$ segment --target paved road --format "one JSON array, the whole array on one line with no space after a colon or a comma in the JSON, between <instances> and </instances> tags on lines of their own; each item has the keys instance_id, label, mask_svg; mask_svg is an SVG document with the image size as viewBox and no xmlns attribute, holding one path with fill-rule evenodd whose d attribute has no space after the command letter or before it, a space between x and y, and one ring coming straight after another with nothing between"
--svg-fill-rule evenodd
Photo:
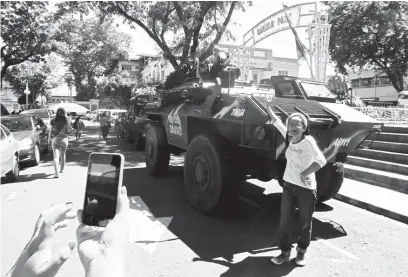
<instances>
[{"instance_id":1,"label":"paved road","mask_svg":"<svg viewBox=\"0 0 408 277\"><path fill-rule=\"evenodd\" d=\"M40 166L24 169L19 183L2 184L1 189L1 267L2 277L12 265L32 233L34 224L40 212L53 204L69 201L74 201L76 209L82 206L88 154L94 151L122 152L126 158L124 181L131 199L132 217L132 230L127 251L127 276L157 277L162 276L233 276L360 276L408 276L408 226L337 201L331 200L318 208L313 221L313 240L308 255L308 266L299 269L292 263L278 267L268 264L269 257L278 253L275 235L279 221L280 189L274 182L268 184L256 183L244 183L239 188L243 197L230 204L228 210L216 217L208 217L190 207L183 189L181 159L173 159L169 177L158 179L150 177L145 170L143 153L133 151L131 146L123 142L119 147L111 137L107 143L97 140L96 134L87 132L82 143L70 142L67 169L59 179L53 179L50 157L45 157ZM82 267L76 251L63 267L58 276L83 276ZM56 249L74 237L78 223L73 221L69 227L57 232Z\"/></svg>"}]
</instances>

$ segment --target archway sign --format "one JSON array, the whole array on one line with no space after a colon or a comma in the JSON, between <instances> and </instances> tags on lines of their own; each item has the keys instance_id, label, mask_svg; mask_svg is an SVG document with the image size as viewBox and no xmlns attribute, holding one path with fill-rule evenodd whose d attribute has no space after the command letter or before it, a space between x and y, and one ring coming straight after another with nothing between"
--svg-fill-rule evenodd
<instances>
[{"instance_id":1,"label":"archway sign","mask_svg":"<svg viewBox=\"0 0 408 277\"><path fill-rule=\"evenodd\" d=\"M308 52L310 56L310 61L312 73L316 81L324 82L325 76L326 66L328 59L328 46L330 30L330 24L327 24L328 19L326 15L320 11L320 7L318 2L308 2L294 5L286 8L286 12L294 28L308 27L309 43L309 47ZM290 29L285 13L283 9L265 18L248 31L243 37L243 45L237 49L239 57L243 56L241 68L244 76L248 76L248 63L245 59L246 48L251 47L272 35Z\"/></svg>"}]
</instances>

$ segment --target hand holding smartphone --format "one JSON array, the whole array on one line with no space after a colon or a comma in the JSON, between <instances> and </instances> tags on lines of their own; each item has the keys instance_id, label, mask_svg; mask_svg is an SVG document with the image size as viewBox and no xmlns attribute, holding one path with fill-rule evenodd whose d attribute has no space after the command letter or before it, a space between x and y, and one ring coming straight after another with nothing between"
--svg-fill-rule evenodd
<instances>
[{"instance_id":1,"label":"hand holding smartphone","mask_svg":"<svg viewBox=\"0 0 408 277\"><path fill-rule=\"evenodd\" d=\"M91 153L88 164L88 170L82 218L82 223L91 226L106 227L109 221L113 219L116 213L117 200L123 178L124 157L122 154L114 153Z\"/></svg>"}]
</instances>

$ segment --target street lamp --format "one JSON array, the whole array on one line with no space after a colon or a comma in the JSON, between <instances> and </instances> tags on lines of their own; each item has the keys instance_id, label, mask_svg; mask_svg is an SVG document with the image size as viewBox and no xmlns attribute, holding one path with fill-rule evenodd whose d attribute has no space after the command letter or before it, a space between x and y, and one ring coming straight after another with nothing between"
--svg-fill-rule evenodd
<instances>
[{"instance_id":1,"label":"street lamp","mask_svg":"<svg viewBox=\"0 0 408 277\"><path fill-rule=\"evenodd\" d=\"M31 92L30 91L28 88L28 82L26 82L26 90L25 88L24 93L26 96L26 110L28 110L28 96Z\"/></svg>"}]
</instances>

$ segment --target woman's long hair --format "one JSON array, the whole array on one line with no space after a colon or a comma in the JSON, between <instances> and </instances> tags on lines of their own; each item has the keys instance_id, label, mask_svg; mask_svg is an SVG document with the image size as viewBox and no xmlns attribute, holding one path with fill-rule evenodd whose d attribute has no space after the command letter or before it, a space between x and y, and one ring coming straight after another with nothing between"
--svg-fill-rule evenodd
<instances>
[{"instance_id":1,"label":"woman's long hair","mask_svg":"<svg viewBox=\"0 0 408 277\"><path fill-rule=\"evenodd\" d=\"M56 113L55 120L58 122L67 122L68 120L66 116L66 112L64 108L58 108L57 112Z\"/></svg>"}]
</instances>

